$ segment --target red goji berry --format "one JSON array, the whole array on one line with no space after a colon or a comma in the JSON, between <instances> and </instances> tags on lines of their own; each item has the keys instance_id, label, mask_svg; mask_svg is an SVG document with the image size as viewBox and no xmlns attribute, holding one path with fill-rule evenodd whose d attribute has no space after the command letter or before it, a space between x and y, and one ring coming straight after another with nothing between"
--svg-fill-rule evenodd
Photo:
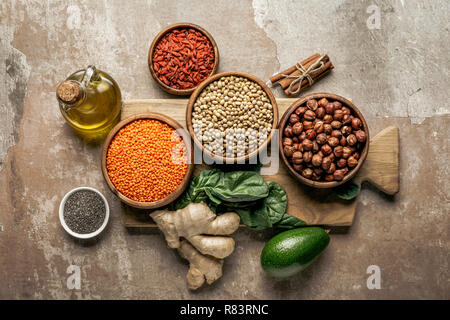
<instances>
[{"instance_id":1,"label":"red goji berry","mask_svg":"<svg viewBox=\"0 0 450 320\"><path fill-rule=\"evenodd\" d=\"M169 32L161 38L155 47L153 54L153 64L157 77L167 85L179 89L184 89L193 88L209 76L214 66L213 62L215 57L213 46L204 34L196 30L190 28L188 29L176 29Z\"/></svg>"}]
</instances>

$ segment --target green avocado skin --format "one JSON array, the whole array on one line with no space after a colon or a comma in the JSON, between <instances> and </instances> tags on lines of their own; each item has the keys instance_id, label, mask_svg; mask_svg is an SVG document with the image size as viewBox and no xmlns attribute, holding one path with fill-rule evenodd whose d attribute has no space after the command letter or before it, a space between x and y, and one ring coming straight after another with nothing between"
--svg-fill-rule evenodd
<instances>
[{"instance_id":1,"label":"green avocado skin","mask_svg":"<svg viewBox=\"0 0 450 320\"><path fill-rule=\"evenodd\" d=\"M263 270L273 277L282 278L291 276L306 268L310 264L322 253L329 243L330 239L327 233L321 227L305 227L294 229L283 232L275 236L267 242L261 253L261 263Z\"/></svg>"}]
</instances>

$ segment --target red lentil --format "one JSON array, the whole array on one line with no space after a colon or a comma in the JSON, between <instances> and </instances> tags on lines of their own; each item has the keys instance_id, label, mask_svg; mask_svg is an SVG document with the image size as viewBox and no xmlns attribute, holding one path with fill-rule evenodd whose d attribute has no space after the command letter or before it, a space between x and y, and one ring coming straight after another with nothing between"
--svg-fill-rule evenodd
<instances>
[{"instance_id":1,"label":"red lentil","mask_svg":"<svg viewBox=\"0 0 450 320\"><path fill-rule=\"evenodd\" d=\"M185 28L181 29L174 29L163 36L156 45L152 56L153 67L158 78L168 86L177 89L188 89L196 86L210 75L214 66L215 55L213 46L207 37L201 32L191 28Z\"/></svg>"},{"instance_id":2,"label":"red lentil","mask_svg":"<svg viewBox=\"0 0 450 320\"><path fill-rule=\"evenodd\" d=\"M173 192L181 183L187 171L187 154L185 145L182 138L171 126L157 120L148 119L134 120L118 131L108 147L106 165L109 177L116 189L132 200L144 202L152 202L164 198Z\"/></svg>"}]
</instances>

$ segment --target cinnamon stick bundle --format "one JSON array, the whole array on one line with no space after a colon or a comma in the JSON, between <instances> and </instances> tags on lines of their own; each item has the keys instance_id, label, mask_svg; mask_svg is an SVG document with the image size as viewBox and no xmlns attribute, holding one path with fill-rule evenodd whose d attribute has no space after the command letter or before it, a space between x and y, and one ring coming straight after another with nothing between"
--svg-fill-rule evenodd
<instances>
[{"instance_id":1,"label":"cinnamon stick bundle","mask_svg":"<svg viewBox=\"0 0 450 320\"><path fill-rule=\"evenodd\" d=\"M321 55L316 53L308 58L285 70L271 77L270 80L272 84L279 84L282 88L287 96L295 96L305 89L309 87L314 83L322 78L330 72L334 67L327 54Z\"/></svg>"}]
</instances>

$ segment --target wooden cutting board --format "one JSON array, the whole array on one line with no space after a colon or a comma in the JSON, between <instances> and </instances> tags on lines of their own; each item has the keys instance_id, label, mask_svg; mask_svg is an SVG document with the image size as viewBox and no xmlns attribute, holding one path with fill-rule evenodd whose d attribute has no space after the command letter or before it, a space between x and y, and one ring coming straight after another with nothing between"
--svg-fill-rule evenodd
<instances>
[{"instance_id":1,"label":"wooden cutting board","mask_svg":"<svg viewBox=\"0 0 450 320\"><path fill-rule=\"evenodd\" d=\"M321 225L331 227L346 227L351 226L355 215L357 198L349 201L337 198L334 193L326 189L312 189L301 184L290 175L282 162L277 174L264 176L265 180L275 181L282 185L287 192L288 202L287 212L305 221L310 225ZM371 141L368 155L362 167L354 179L359 183L367 181L382 191L390 195L397 193L399 189L399 131L397 127L391 126L378 133ZM185 111L187 104L187 99L150 99L146 100L124 100L121 117L124 119L130 116L151 111L162 113L173 118L186 128L185 117ZM148 210L140 210L123 205L122 214L123 223L127 227L156 227L148 214ZM281 98L277 100L280 117L285 111L296 99ZM194 176L204 169L207 165L196 165Z\"/></svg>"}]
</instances>

